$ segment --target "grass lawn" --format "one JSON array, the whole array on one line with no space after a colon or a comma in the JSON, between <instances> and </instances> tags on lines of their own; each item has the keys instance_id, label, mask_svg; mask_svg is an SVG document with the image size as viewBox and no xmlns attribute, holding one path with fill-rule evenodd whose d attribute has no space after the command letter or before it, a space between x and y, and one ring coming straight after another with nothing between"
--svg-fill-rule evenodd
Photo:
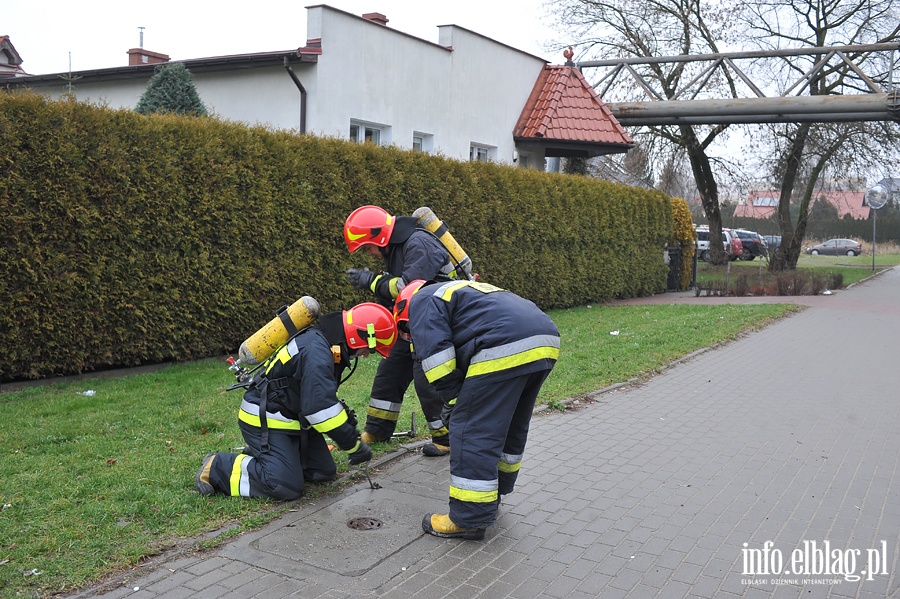
<instances>
[{"instance_id":1,"label":"grass lawn","mask_svg":"<svg viewBox=\"0 0 900 599\"><path fill-rule=\"evenodd\" d=\"M203 546L195 538L206 531L225 530L209 545L265 523L293 504L215 496L207 499L194 492L193 478L203 455L211 451L226 451L243 445L235 419L241 392L224 390L234 380L222 359L174 365L130 376L96 376L45 384L0 395L0 452L0 596L48 596L97 583L103 577L139 563L143 558L172 548ZM539 402L562 409L563 400L653 372L674 359L764 325L798 308L786 305L650 306L594 306L549 312L562 333L561 358L544 387ZM360 360L356 373L341 387L341 394L364 422L369 389L377 363L375 357ZM398 430L408 430L410 411L419 405L413 393L407 393ZM336 491L340 483L315 486L311 497ZM374 447L377 455L395 448L401 441L395 440ZM345 454L336 451L340 471L346 471Z\"/></svg>"}]
</instances>

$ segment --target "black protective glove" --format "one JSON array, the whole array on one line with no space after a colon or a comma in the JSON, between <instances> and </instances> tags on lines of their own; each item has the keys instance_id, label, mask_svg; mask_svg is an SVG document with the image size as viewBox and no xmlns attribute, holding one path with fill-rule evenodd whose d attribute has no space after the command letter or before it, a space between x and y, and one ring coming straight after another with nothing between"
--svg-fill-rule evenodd
<instances>
[{"instance_id":1,"label":"black protective glove","mask_svg":"<svg viewBox=\"0 0 900 599\"><path fill-rule=\"evenodd\" d=\"M369 289L372 282L375 278L376 274L367 268L361 269L356 269L352 268L347 270L347 273L349 281L356 289Z\"/></svg>"},{"instance_id":2,"label":"black protective glove","mask_svg":"<svg viewBox=\"0 0 900 599\"><path fill-rule=\"evenodd\" d=\"M348 461L350 465L357 465L371 460L373 456L371 449L368 445L360 440L354 451L348 454Z\"/></svg>"}]
</instances>

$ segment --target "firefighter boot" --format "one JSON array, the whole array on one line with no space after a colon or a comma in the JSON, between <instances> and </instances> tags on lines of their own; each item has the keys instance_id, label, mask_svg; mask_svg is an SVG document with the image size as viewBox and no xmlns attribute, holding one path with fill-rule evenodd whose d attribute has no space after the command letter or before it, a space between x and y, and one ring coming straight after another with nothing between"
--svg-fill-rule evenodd
<instances>
[{"instance_id":1,"label":"firefighter boot","mask_svg":"<svg viewBox=\"0 0 900 599\"><path fill-rule=\"evenodd\" d=\"M361 441L366 444L370 445L377 442L385 441L386 439L377 436L372 434L367 431L363 431L360 437Z\"/></svg>"},{"instance_id":2,"label":"firefighter boot","mask_svg":"<svg viewBox=\"0 0 900 599\"><path fill-rule=\"evenodd\" d=\"M422 451L424 456L431 457L438 457L448 455L450 451L450 447L449 446L431 442L423 446Z\"/></svg>"},{"instance_id":3,"label":"firefighter boot","mask_svg":"<svg viewBox=\"0 0 900 599\"><path fill-rule=\"evenodd\" d=\"M199 494L206 496L213 496L216 492L210 481L210 472L212 464L216 456L216 453L208 453L203 459L202 464L200 469L195 477L195 486Z\"/></svg>"},{"instance_id":4,"label":"firefighter boot","mask_svg":"<svg viewBox=\"0 0 900 599\"><path fill-rule=\"evenodd\" d=\"M422 522L423 529L426 533L443 538L458 538L470 540L480 540L484 538L485 534L485 529L481 528L467 529L460 528L455 524L450 519L448 514L426 514Z\"/></svg>"}]
</instances>

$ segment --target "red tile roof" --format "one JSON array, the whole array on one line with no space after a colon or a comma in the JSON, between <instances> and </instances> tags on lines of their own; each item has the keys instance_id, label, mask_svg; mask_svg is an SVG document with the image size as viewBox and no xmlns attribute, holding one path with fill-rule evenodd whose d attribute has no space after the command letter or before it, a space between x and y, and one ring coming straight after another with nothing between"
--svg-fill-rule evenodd
<instances>
[{"instance_id":1,"label":"red tile roof","mask_svg":"<svg viewBox=\"0 0 900 599\"><path fill-rule=\"evenodd\" d=\"M749 196L746 200L742 200L735 208L733 217L759 218L766 218L770 217L776 213L780 196L780 192L776 190L757 190L749 192Z\"/></svg>"},{"instance_id":2,"label":"red tile roof","mask_svg":"<svg viewBox=\"0 0 900 599\"><path fill-rule=\"evenodd\" d=\"M541 72L514 130L514 138L532 138L536 140L555 140L607 144L634 144L632 139L576 67L559 65L547 65Z\"/></svg>"},{"instance_id":3,"label":"red tile roof","mask_svg":"<svg viewBox=\"0 0 900 599\"><path fill-rule=\"evenodd\" d=\"M826 201L834 205L837 210L839 219L848 215L854 219L868 219L870 208L863 203L865 192L833 191L818 191L813 194L811 202L813 204L818 201ZM779 191L751 191L747 200L743 201L735 207L734 217L765 218L770 217L776 213L780 195Z\"/></svg>"}]
</instances>

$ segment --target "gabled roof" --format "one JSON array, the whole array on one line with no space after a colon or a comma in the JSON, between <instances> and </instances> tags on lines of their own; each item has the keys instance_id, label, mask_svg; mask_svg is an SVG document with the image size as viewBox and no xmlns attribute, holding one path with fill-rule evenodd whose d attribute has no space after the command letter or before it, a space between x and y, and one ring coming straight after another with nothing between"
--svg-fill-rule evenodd
<instances>
[{"instance_id":1,"label":"gabled roof","mask_svg":"<svg viewBox=\"0 0 900 599\"><path fill-rule=\"evenodd\" d=\"M282 65L285 58L298 60L300 62L316 62L322 53L320 40L309 40L307 46L292 50L243 54L182 60L174 61L183 63L185 67L193 73L224 71L261 66ZM82 83L93 82L115 81L135 78L146 79L154 73L160 63L146 63L133 65L76 71ZM62 73L55 74L30 75L7 82L15 86L38 88L45 86L54 86L59 84ZM167 55L157 53L152 53L161 56Z\"/></svg>"},{"instance_id":2,"label":"gabled roof","mask_svg":"<svg viewBox=\"0 0 900 599\"><path fill-rule=\"evenodd\" d=\"M854 219L868 219L871 208L864 203L865 192L835 191L830 192L817 192L813 194L813 203L817 201L823 200L828 202L835 206L838 212L838 217L843 218L848 215Z\"/></svg>"},{"instance_id":3,"label":"gabled roof","mask_svg":"<svg viewBox=\"0 0 900 599\"><path fill-rule=\"evenodd\" d=\"M540 74L521 114L513 134L517 144L524 145L530 143L544 147L548 156L580 156L589 157L603 154L624 153L635 145L632 139L574 64L561 65L546 65Z\"/></svg>"},{"instance_id":4,"label":"gabled roof","mask_svg":"<svg viewBox=\"0 0 900 599\"><path fill-rule=\"evenodd\" d=\"M9 36L5 35L0 35L0 76L24 75L25 73L21 66L23 61L11 42Z\"/></svg>"},{"instance_id":5,"label":"gabled roof","mask_svg":"<svg viewBox=\"0 0 900 599\"><path fill-rule=\"evenodd\" d=\"M733 217L757 218L766 218L770 217L776 213L780 197L780 192L776 190L755 190L750 191L746 200L741 200L735 208Z\"/></svg>"},{"instance_id":6,"label":"gabled roof","mask_svg":"<svg viewBox=\"0 0 900 599\"><path fill-rule=\"evenodd\" d=\"M819 201L825 201L831 204L837 209L839 219L848 215L854 219L868 219L870 208L864 204L865 192L835 191L816 191L811 200L811 205ZM766 218L773 216L777 210L780 192L776 191L751 191L747 200L743 201L735 207L733 217Z\"/></svg>"}]
</instances>

